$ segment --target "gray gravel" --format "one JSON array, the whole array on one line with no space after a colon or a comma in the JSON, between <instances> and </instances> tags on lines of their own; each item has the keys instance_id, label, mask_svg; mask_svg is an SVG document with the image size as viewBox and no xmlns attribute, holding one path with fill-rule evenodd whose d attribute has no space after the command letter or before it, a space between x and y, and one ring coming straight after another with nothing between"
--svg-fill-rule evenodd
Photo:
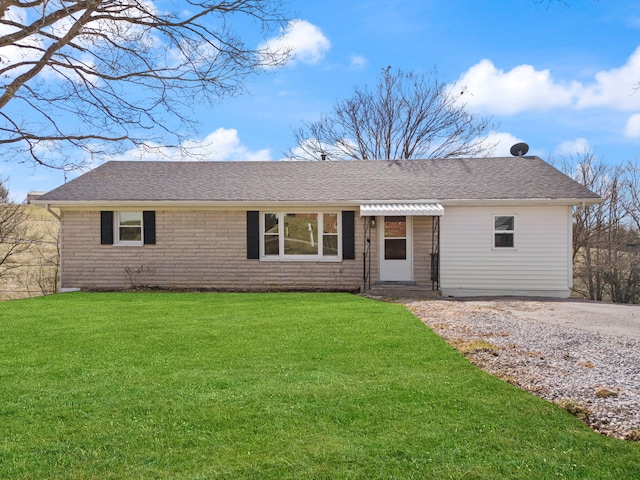
<instances>
[{"instance_id":1,"label":"gray gravel","mask_svg":"<svg viewBox=\"0 0 640 480\"><path fill-rule=\"evenodd\" d=\"M570 307L566 305L512 300L508 302L479 301L465 302L445 300L405 301L409 309L446 340L465 352L469 359L483 369L545 399L573 409L590 426L601 433L619 438L640 440L640 338L623 329L612 334L601 333L603 322L592 321L596 328L585 328L586 322L580 323L578 314L572 316ZM623 322L630 322L631 332L635 332L640 318L640 307L626 311ZM604 387L612 396L601 398L595 393ZM589 312L589 303L577 306L584 312ZM601 313L608 314L600 305Z\"/></svg>"}]
</instances>

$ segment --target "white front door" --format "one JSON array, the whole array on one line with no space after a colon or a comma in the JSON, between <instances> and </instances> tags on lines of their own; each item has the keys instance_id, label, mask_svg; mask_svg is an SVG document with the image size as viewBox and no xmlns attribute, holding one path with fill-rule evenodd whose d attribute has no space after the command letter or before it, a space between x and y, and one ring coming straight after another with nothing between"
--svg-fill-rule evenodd
<instances>
[{"instance_id":1,"label":"white front door","mask_svg":"<svg viewBox=\"0 0 640 480\"><path fill-rule=\"evenodd\" d=\"M408 216L386 216L376 218L379 226L380 263L380 281L389 281L408 282L413 280L412 273L412 217Z\"/></svg>"}]
</instances>

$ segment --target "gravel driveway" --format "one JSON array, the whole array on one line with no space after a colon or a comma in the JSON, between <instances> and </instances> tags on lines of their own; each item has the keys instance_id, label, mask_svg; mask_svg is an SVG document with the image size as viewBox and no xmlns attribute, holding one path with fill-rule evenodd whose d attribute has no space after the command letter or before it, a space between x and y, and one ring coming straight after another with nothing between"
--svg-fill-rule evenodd
<instances>
[{"instance_id":1,"label":"gravel driveway","mask_svg":"<svg viewBox=\"0 0 640 480\"><path fill-rule=\"evenodd\" d=\"M573 300L553 301L555 300L541 301L522 300L518 301L504 300L496 300L492 302L494 308L501 310L524 320L530 320L584 330L591 332L628 338L640 339L640 305L627 305ZM476 304L481 305L482 301Z\"/></svg>"},{"instance_id":2,"label":"gravel driveway","mask_svg":"<svg viewBox=\"0 0 640 480\"><path fill-rule=\"evenodd\" d=\"M563 301L506 298L502 299L462 300L409 300L403 301L411 311L443 338L461 351L474 363L484 370L539 396L559 404L582 419L595 430L614 437L640 440L640 305L632 306L568 300Z\"/></svg>"}]
</instances>

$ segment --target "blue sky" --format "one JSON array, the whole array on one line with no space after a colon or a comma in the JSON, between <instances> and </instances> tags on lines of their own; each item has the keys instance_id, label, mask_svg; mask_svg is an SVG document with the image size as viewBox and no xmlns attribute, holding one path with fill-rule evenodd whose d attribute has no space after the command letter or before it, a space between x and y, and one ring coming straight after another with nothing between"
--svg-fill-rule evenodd
<instances>
[{"instance_id":1,"label":"blue sky","mask_svg":"<svg viewBox=\"0 0 640 480\"><path fill-rule=\"evenodd\" d=\"M491 118L495 126L492 138L499 143L494 155L507 155L511 144L525 140L530 146L529 153L552 161L590 149L606 162L617 164L640 158L640 91L634 90L640 80L640 2L613 0L573 0L541 2L534 0L385 0L326 0L319 2L295 0L288 3L291 18L296 19L280 34L273 32L271 40L294 48L294 58L282 69L264 72L248 81L246 94L227 100L212 109L193 109L201 124L192 144L202 143L205 157L212 160L279 160L293 143L292 129L300 125L301 120L312 121L330 110L333 103L350 95L355 85L374 85L382 68L389 66L407 71L429 72L436 67L440 80L466 87L469 111ZM0 176L9 177L9 188L15 200L22 201L28 191L47 191L65 182L62 172L31 166L0 162ZM139 152L133 151L118 158L140 158Z\"/></svg>"}]
</instances>

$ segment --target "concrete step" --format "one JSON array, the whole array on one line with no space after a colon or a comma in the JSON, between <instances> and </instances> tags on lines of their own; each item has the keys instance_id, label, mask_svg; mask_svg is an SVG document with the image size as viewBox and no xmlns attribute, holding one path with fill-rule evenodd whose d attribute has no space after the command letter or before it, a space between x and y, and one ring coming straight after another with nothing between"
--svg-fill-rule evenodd
<instances>
[{"instance_id":1,"label":"concrete step","mask_svg":"<svg viewBox=\"0 0 640 480\"><path fill-rule=\"evenodd\" d=\"M373 297L398 298L414 298L418 299L441 298L441 292L437 290L432 290L430 286L424 286L396 284L372 284L370 288L361 287L361 293Z\"/></svg>"}]
</instances>

